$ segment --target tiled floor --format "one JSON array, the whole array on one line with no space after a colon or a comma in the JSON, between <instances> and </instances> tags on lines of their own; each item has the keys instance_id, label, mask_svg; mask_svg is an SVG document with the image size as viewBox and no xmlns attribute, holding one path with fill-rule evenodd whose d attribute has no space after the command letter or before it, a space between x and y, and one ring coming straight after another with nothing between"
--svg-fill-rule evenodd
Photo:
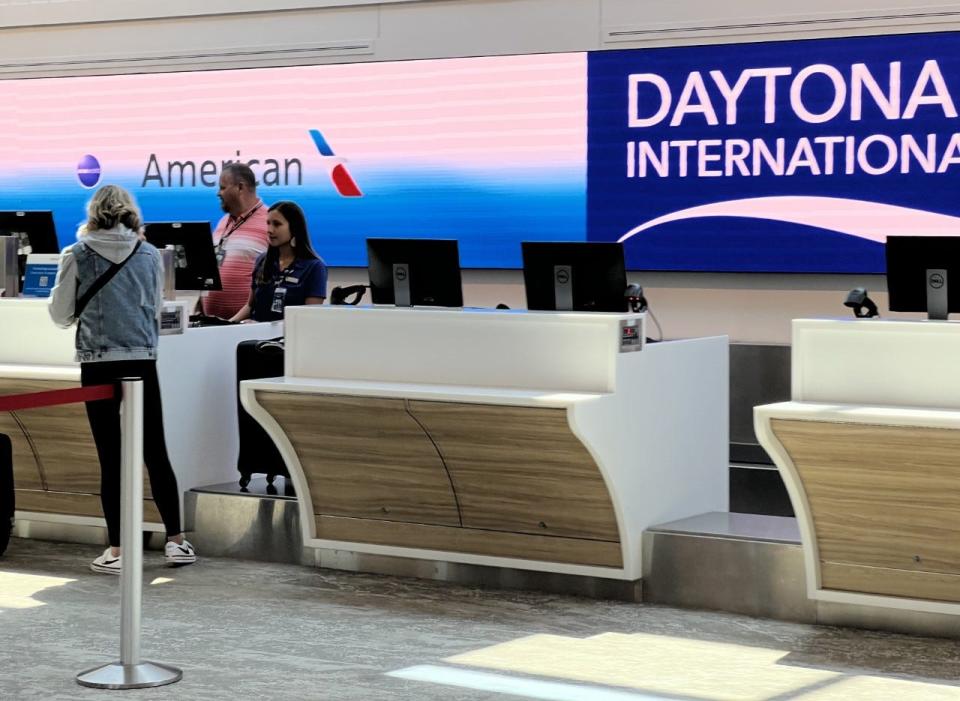
<instances>
[{"instance_id":1,"label":"tiled floor","mask_svg":"<svg viewBox=\"0 0 960 701\"><path fill-rule=\"evenodd\" d=\"M174 570L163 567L158 553L146 553L142 642L143 658L182 667L184 680L172 686L140 691L105 691L78 687L73 678L78 671L116 659L119 652L119 579L89 572L85 566L100 548L15 539L0 565L0 700L117 698L215 700L486 700L528 698L564 701L644 701L688 699L707 701L766 701L848 699L907 701L960 700L960 643L754 619L734 615L540 594L477 590L431 582L309 569L305 567L206 558L194 566Z\"/></svg>"}]
</instances>

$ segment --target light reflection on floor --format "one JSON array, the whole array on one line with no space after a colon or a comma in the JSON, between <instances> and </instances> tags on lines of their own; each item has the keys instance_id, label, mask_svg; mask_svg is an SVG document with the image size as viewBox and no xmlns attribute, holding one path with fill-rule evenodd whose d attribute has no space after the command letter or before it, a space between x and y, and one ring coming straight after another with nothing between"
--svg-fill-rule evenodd
<instances>
[{"instance_id":1,"label":"light reflection on floor","mask_svg":"<svg viewBox=\"0 0 960 701\"><path fill-rule=\"evenodd\" d=\"M4 609L26 609L46 605L41 601L32 598L37 594L48 589L77 581L72 579L27 574L16 572L8 572L0 570L0 613Z\"/></svg>"},{"instance_id":2,"label":"light reflection on floor","mask_svg":"<svg viewBox=\"0 0 960 701\"><path fill-rule=\"evenodd\" d=\"M434 665L419 665L391 673L387 676L403 679L489 692L500 693L543 701L677 701L674 697L666 697L625 690L592 687L580 684L514 677L507 675Z\"/></svg>"},{"instance_id":3,"label":"light reflection on floor","mask_svg":"<svg viewBox=\"0 0 960 701\"><path fill-rule=\"evenodd\" d=\"M659 635L606 633L584 639L553 635L535 635L448 658L443 662L457 666L423 665L393 672L390 676L556 701L649 701L655 699L695 699L705 701L837 701L850 699L912 701L960 701L960 687L890 676L790 664L789 651ZM463 666L498 672L477 672Z\"/></svg>"}]
</instances>

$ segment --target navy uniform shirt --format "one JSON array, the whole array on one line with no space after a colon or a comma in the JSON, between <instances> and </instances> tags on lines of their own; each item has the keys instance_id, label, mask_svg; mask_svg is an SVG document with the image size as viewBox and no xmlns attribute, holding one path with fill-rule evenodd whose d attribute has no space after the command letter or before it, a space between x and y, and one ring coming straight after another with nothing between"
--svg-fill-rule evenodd
<instances>
[{"instance_id":1,"label":"navy uniform shirt","mask_svg":"<svg viewBox=\"0 0 960 701\"><path fill-rule=\"evenodd\" d=\"M278 270L278 263L274 263L271 269L265 270L267 283L258 283L259 271L265 260L266 252L256 260L252 285L254 296L254 305L250 316L257 321L274 321L283 319L283 309L287 306L304 305L309 297L326 298L327 268L322 259L295 259L291 266L282 271Z\"/></svg>"}]
</instances>

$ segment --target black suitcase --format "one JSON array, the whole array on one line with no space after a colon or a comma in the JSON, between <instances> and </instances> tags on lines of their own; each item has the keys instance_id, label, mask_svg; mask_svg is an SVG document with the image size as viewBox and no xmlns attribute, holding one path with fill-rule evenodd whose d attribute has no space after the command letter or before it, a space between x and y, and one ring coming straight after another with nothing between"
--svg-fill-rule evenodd
<instances>
[{"instance_id":1,"label":"black suitcase","mask_svg":"<svg viewBox=\"0 0 960 701\"><path fill-rule=\"evenodd\" d=\"M245 410L239 400L239 382L243 380L284 376L284 351L281 339L273 339L268 341L252 340L239 343L236 351L238 424L239 432L239 452L237 468L240 473L240 487L245 488L249 484L252 474L266 474L268 483L272 485L277 475L289 477L287 468L274 443L259 424Z\"/></svg>"},{"instance_id":2,"label":"black suitcase","mask_svg":"<svg viewBox=\"0 0 960 701\"><path fill-rule=\"evenodd\" d=\"M12 456L12 445L8 436L0 433L0 556L4 553L8 545L14 521L15 501Z\"/></svg>"}]
</instances>

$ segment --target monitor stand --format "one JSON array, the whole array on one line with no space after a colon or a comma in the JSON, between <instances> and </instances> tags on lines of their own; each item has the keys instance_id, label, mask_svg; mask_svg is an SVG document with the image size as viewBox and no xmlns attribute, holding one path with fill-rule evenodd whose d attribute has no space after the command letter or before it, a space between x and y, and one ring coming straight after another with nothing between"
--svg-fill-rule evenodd
<instances>
[{"instance_id":1,"label":"monitor stand","mask_svg":"<svg viewBox=\"0 0 960 701\"><path fill-rule=\"evenodd\" d=\"M571 311L573 307L572 272L572 266L568 265L556 265L554 268L554 278L555 310L560 311Z\"/></svg>"},{"instance_id":2,"label":"monitor stand","mask_svg":"<svg viewBox=\"0 0 960 701\"><path fill-rule=\"evenodd\" d=\"M394 300L395 306L402 306L407 307L412 306L411 299L410 288L409 265L404 263L395 263L393 266L393 276Z\"/></svg>"},{"instance_id":3,"label":"monitor stand","mask_svg":"<svg viewBox=\"0 0 960 701\"><path fill-rule=\"evenodd\" d=\"M948 320L948 282L946 269L926 269L926 276L927 306L928 320Z\"/></svg>"},{"instance_id":4,"label":"monitor stand","mask_svg":"<svg viewBox=\"0 0 960 701\"><path fill-rule=\"evenodd\" d=\"M18 242L15 236L0 235L0 290L0 296L11 297L17 297L22 282L21 269L18 259Z\"/></svg>"}]
</instances>

